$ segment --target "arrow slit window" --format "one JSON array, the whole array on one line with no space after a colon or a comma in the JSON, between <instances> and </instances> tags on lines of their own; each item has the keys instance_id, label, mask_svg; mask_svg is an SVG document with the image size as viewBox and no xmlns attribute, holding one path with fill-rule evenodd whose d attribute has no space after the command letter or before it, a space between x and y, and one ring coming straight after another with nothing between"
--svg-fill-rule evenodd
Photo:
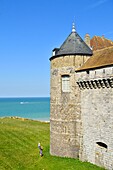
<instances>
[{"instance_id":1,"label":"arrow slit window","mask_svg":"<svg viewBox=\"0 0 113 170\"><path fill-rule=\"evenodd\" d=\"M70 92L70 76L68 75L62 75L62 91L65 92Z\"/></svg>"}]
</instances>

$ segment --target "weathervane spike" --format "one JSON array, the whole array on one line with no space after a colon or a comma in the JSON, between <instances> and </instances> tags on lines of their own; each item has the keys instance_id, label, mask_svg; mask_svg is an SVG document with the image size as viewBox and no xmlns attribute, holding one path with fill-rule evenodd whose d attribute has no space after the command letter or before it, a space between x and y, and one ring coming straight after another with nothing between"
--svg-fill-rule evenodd
<instances>
[{"instance_id":1,"label":"weathervane spike","mask_svg":"<svg viewBox=\"0 0 113 170\"><path fill-rule=\"evenodd\" d=\"M73 21L72 27L72 31L73 33L76 32L75 27L75 25Z\"/></svg>"}]
</instances>

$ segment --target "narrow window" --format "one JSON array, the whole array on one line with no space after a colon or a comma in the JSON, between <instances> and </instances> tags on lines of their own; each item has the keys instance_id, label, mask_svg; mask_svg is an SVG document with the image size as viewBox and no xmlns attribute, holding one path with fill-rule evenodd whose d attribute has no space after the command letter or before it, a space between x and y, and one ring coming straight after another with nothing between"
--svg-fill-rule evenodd
<instances>
[{"instance_id":1,"label":"narrow window","mask_svg":"<svg viewBox=\"0 0 113 170\"><path fill-rule=\"evenodd\" d=\"M107 145L106 144L101 142L97 142L98 145L107 149Z\"/></svg>"},{"instance_id":2,"label":"narrow window","mask_svg":"<svg viewBox=\"0 0 113 170\"><path fill-rule=\"evenodd\" d=\"M103 69L103 74L105 74L105 69Z\"/></svg>"},{"instance_id":3,"label":"narrow window","mask_svg":"<svg viewBox=\"0 0 113 170\"><path fill-rule=\"evenodd\" d=\"M70 76L68 75L63 75L62 78L62 91L65 92L70 92Z\"/></svg>"},{"instance_id":4,"label":"narrow window","mask_svg":"<svg viewBox=\"0 0 113 170\"><path fill-rule=\"evenodd\" d=\"M86 73L89 74L89 70L87 70Z\"/></svg>"}]
</instances>

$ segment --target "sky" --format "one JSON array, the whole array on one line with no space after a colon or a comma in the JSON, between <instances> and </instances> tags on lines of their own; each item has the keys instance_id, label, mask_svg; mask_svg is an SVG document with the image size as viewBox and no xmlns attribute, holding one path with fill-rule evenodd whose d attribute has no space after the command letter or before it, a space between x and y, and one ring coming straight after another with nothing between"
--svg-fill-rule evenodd
<instances>
[{"instance_id":1,"label":"sky","mask_svg":"<svg viewBox=\"0 0 113 170\"><path fill-rule=\"evenodd\" d=\"M56 47L60 47L61 45L71 32L72 28L72 23L75 22L76 30L79 35L84 39L85 34L89 33L91 38L95 35L100 36L104 35L104 37L113 41L113 0L52 0L0 0L0 97L50 97L50 63L49 59L52 55L52 50Z\"/></svg>"}]
</instances>

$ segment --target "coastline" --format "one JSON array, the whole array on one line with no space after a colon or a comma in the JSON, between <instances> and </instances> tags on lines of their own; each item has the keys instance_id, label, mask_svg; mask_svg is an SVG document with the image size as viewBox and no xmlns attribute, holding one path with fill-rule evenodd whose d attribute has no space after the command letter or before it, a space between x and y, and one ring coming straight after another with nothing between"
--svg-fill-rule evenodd
<instances>
[{"instance_id":1,"label":"coastline","mask_svg":"<svg viewBox=\"0 0 113 170\"><path fill-rule=\"evenodd\" d=\"M31 120L43 122L50 122L50 98L48 97L22 97L18 98L19 97L15 98L0 98L0 118L1 118L7 117L15 119L20 119L24 121L25 120Z\"/></svg>"},{"instance_id":2,"label":"coastline","mask_svg":"<svg viewBox=\"0 0 113 170\"><path fill-rule=\"evenodd\" d=\"M45 120L41 119L34 119L21 117L15 116L3 116L5 117L0 117L0 119L8 118L13 119L18 119L22 121L31 120L31 121L35 121L45 123L50 123L50 120L46 120L45 118Z\"/></svg>"}]
</instances>

